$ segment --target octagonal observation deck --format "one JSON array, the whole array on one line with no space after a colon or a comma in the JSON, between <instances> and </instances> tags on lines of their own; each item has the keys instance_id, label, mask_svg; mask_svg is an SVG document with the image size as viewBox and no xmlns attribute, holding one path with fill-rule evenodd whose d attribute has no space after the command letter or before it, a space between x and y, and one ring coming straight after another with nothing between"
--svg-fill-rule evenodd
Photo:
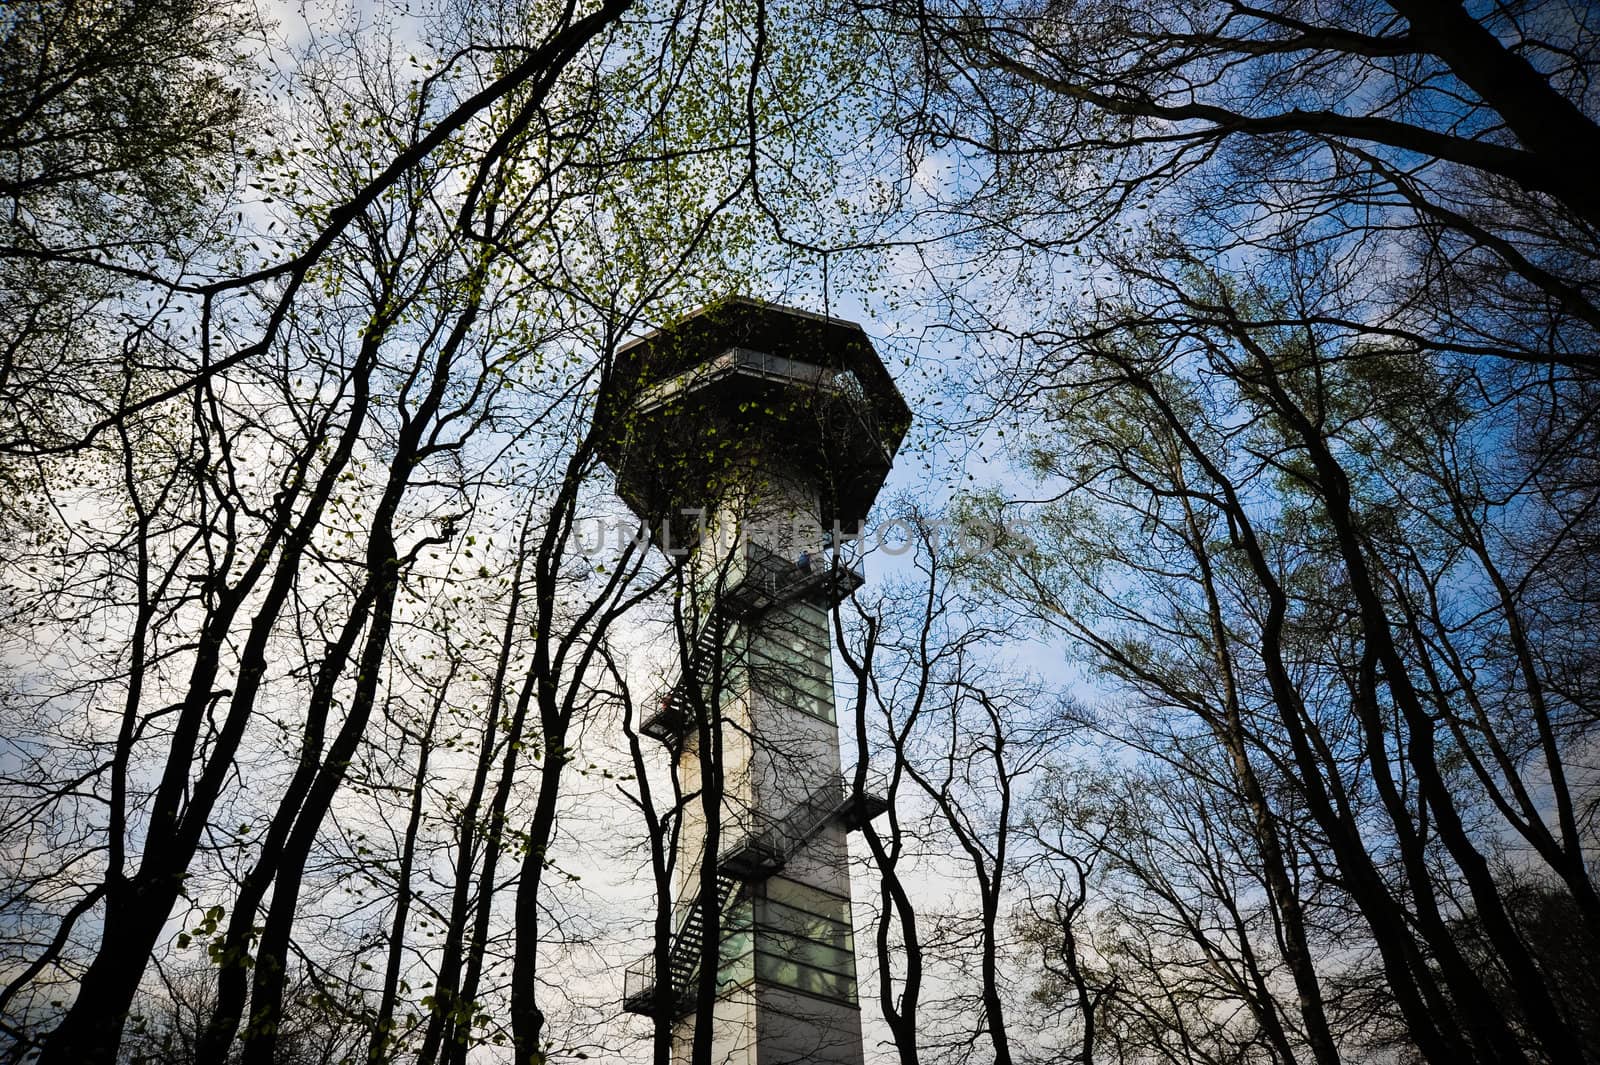
<instances>
[{"instance_id":1,"label":"octagonal observation deck","mask_svg":"<svg viewBox=\"0 0 1600 1065\"><path fill-rule=\"evenodd\" d=\"M855 529L866 516L912 419L909 409L863 330L854 323L738 296L722 299L619 349L597 416L606 428L599 454L616 475L618 495L646 522L678 518L680 509L711 506L726 488L760 468L809 479L818 490L823 524Z\"/></svg>"}]
</instances>

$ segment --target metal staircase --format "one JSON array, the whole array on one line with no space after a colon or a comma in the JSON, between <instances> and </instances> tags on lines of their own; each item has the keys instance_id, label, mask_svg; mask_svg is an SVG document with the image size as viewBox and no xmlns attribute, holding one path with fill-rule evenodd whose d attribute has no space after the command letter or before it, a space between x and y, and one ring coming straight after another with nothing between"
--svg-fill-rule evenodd
<instances>
[{"instance_id":1,"label":"metal staircase","mask_svg":"<svg viewBox=\"0 0 1600 1065\"><path fill-rule=\"evenodd\" d=\"M690 649L685 673L661 698L656 709L642 720L640 731L676 749L695 726L693 692L707 699L733 625L749 626L782 604L803 600L831 607L852 593L865 580L858 571L822 556L801 564L753 543L746 543L745 566L737 581L726 586ZM741 838L718 855L715 910L724 916L744 885L758 882L781 871L790 858L831 821L838 819L847 830L857 828L888 807L876 796L858 796L836 776L779 819ZM651 952L626 969L623 1006L626 1011L651 1016L660 1008L677 1018L692 1009L696 979L703 957L717 957L719 944L707 944L703 896L697 889L672 940L667 960L668 993L658 999L656 957Z\"/></svg>"},{"instance_id":2,"label":"metal staircase","mask_svg":"<svg viewBox=\"0 0 1600 1065\"><path fill-rule=\"evenodd\" d=\"M642 720L641 733L675 747L695 724L688 684L693 683L702 694L707 691L730 629L735 622L747 625L784 603L807 599L830 607L844 599L864 582L863 574L837 560L820 556L806 568L750 541L746 546L746 564L740 579L723 590L691 649L686 673L662 696L655 710Z\"/></svg>"},{"instance_id":3,"label":"metal staircase","mask_svg":"<svg viewBox=\"0 0 1600 1065\"><path fill-rule=\"evenodd\" d=\"M671 1015L676 1016L683 1012L683 1006L693 998L695 979L705 947L704 909L698 892L671 944L667 965L669 990L664 1006ZM652 952L638 960L626 970L623 1007L626 1011L644 1015L653 1015L658 1007L655 974L655 956ZM734 876L719 872L716 881L716 908L719 915L725 914L742 881Z\"/></svg>"},{"instance_id":4,"label":"metal staircase","mask_svg":"<svg viewBox=\"0 0 1600 1065\"><path fill-rule=\"evenodd\" d=\"M657 707L641 724L641 733L673 746L694 726L693 707L687 683L693 683L699 692L704 693L711 684L721 651L734 619L725 610L717 609L712 612L690 651L686 676L673 685L661 698Z\"/></svg>"},{"instance_id":5,"label":"metal staircase","mask_svg":"<svg viewBox=\"0 0 1600 1065\"><path fill-rule=\"evenodd\" d=\"M857 795L850 786L835 778L817 789L780 820L759 833L746 837L718 858L716 913L723 916L742 885L763 880L781 871L785 864L830 822L838 819L847 830L855 829L888 808L885 799L868 794ZM686 1014L694 998L696 977L703 957L707 955L702 895L697 892L672 942L667 965L671 991L665 1005L673 1017ZM655 956L652 952L637 960L626 969L623 1007L626 1011L651 1016L657 1010Z\"/></svg>"}]
</instances>

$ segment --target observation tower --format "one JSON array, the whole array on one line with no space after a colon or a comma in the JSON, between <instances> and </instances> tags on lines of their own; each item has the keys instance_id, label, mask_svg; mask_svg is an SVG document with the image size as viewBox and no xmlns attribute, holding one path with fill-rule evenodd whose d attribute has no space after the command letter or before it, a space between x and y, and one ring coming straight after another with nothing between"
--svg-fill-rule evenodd
<instances>
[{"instance_id":1,"label":"observation tower","mask_svg":"<svg viewBox=\"0 0 1600 1065\"><path fill-rule=\"evenodd\" d=\"M860 529L910 422L910 412L864 332L852 323L744 298L730 297L622 348L598 415L610 429L602 450L624 502L683 558L681 676L648 708L640 729L671 749L685 794L720 779L720 814L711 833L698 798L686 803L676 856L675 931L666 960L653 953L627 970L624 1009L672 1020L674 1063L689 1065L696 1023L712 1025L712 1065L859 1065L863 1060L852 933L846 835L885 809L882 799L854 793L843 780L833 693L829 610L864 580L839 554L838 534ZM715 1001L699 1003L700 974L707 963L717 966ZM712 849L715 877L701 874Z\"/></svg>"}]
</instances>

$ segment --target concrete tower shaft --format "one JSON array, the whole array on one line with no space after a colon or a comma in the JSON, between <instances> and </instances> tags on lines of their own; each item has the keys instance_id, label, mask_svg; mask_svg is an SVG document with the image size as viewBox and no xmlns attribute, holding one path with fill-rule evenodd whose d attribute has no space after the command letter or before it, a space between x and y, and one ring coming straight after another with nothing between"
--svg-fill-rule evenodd
<instances>
[{"instance_id":1,"label":"concrete tower shaft","mask_svg":"<svg viewBox=\"0 0 1600 1065\"><path fill-rule=\"evenodd\" d=\"M602 455L617 475L619 495L655 529L665 522L675 543L691 543L682 676L642 723L644 731L670 746L686 787L713 780L722 792L714 825L691 803L679 837L676 934L664 972L654 956L629 969L626 1009L673 1019L675 1059L689 1065L696 1023L712 1026L712 1065L856 1064L863 1061L851 927L846 833L883 809L881 803L844 787L833 697L829 608L860 585L862 576L822 549L826 533L863 521L909 422L909 412L863 332L851 323L737 298L711 306L622 350L600 407L607 440ZM699 1002L700 973L716 967L715 1001Z\"/></svg>"}]
</instances>

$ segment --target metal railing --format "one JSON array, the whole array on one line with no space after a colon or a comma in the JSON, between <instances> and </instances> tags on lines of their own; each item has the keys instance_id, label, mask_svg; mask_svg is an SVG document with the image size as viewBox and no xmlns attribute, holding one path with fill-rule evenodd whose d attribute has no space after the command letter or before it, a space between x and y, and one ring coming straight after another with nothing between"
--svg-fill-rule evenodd
<instances>
[{"instance_id":1,"label":"metal railing","mask_svg":"<svg viewBox=\"0 0 1600 1065\"><path fill-rule=\"evenodd\" d=\"M721 598L722 608L740 620L747 620L784 602L808 598L821 598L829 607L840 602L863 583L865 578L859 569L848 566L836 557L806 554L797 559L789 559L752 541L746 544L746 565L742 578L724 590Z\"/></svg>"}]
</instances>

